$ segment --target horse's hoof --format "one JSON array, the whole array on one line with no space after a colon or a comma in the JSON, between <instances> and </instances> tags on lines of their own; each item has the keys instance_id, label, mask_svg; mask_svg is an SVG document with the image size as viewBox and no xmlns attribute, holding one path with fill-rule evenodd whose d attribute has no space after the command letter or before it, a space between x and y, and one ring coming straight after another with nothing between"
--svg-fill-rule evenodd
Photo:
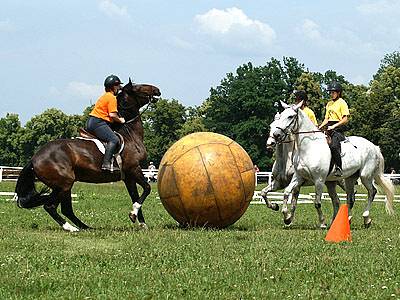
<instances>
[{"instance_id":1,"label":"horse's hoof","mask_svg":"<svg viewBox=\"0 0 400 300\"><path fill-rule=\"evenodd\" d=\"M148 227L146 223L139 223L138 228L141 230L148 230Z\"/></svg>"},{"instance_id":2,"label":"horse's hoof","mask_svg":"<svg viewBox=\"0 0 400 300\"><path fill-rule=\"evenodd\" d=\"M369 218L368 220L364 220L364 228L368 229L370 227L372 223L372 219Z\"/></svg>"},{"instance_id":3,"label":"horse's hoof","mask_svg":"<svg viewBox=\"0 0 400 300\"><path fill-rule=\"evenodd\" d=\"M130 212L129 215L129 217L133 224L134 222L135 224L137 216L134 214L132 213L134 212Z\"/></svg>"},{"instance_id":4,"label":"horse's hoof","mask_svg":"<svg viewBox=\"0 0 400 300\"><path fill-rule=\"evenodd\" d=\"M324 223L320 225L320 229L326 229L327 227L328 226Z\"/></svg>"},{"instance_id":5,"label":"horse's hoof","mask_svg":"<svg viewBox=\"0 0 400 300\"><path fill-rule=\"evenodd\" d=\"M275 211L279 211L279 205L275 203L273 204L272 205L271 209Z\"/></svg>"},{"instance_id":6,"label":"horse's hoof","mask_svg":"<svg viewBox=\"0 0 400 300\"><path fill-rule=\"evenodd\" d=\"M284 222L286 226L290 226L292 223L292 219L290 218L286 219L284 219Z\"/></svg>"},{"instance_id":7,"label":"horse's hoof","mask_svg":"<svg viewBox=\"0 0 400 300\"><path fill-rule=\"evenodd\" d=\"M352 221L352 216L350 216L348 217L349 223L350 225Z\"/></svg>"}]
</instances>

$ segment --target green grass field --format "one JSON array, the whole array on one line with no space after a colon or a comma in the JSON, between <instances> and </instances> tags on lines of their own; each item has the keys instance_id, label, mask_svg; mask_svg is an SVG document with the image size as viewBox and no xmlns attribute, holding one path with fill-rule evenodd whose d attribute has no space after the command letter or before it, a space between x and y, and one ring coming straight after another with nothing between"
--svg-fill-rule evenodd
<instances>
[{"instance_id":1,"label":"green grass field","mask_svg":"<svg viewBox=\"0 0 400 300\"><path fill-rule=\"evenodd\" d=\"M317 214L312 204L299 204L294 225L289 228L283 226L281 213L274 212L261 205L252 205L238 222L225 230L181 229L167 213L157 198L156 185L144 205L144 212L149 230L141 231L127 219L131 208L129 196L121 183L99 185L76 184L73 192L79 194L74 205L76 214L95 229L72 234L63 231L42 208L31 210L20 209L5 197L0 197L0 299L240 299L400 299L400 270L399 203L395 204L396 215L390 216L386 215L383 203L374 203L371 212L373 223L371 228L364 230L362 221L363 202L356 203L353 213L352 231L353 243L330 244L324 241L326 231L317 228ZM0 183L0 191L13 191L15 183ZM331 202L323 202L323 208L328 221L331 216Z\"/></svg>"}]
</instances>

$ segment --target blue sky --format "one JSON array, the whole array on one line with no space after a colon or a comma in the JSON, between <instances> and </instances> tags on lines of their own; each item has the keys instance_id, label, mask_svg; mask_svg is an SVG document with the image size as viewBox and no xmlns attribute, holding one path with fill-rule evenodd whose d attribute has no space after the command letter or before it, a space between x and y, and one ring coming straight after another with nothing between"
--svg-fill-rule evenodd
<instances>
[{"instance_id":1,"label":"blue sky","mask_svg":"<svg viewBox=\"0 0 400 300\"><path fill-rule=\"evenodd\" d=\"M385 54L399 50L400 32L400 1L381 0L375 1L228 1L188 0L172 1L151 0L143 1L113 0L40 0L2 0L0 14L0 80L2 88L0 99L0 117L8 112L17 113L23 123L48 108L55 107L69 114L80 113L101 95L103 79L111 73L117 74L125 82L130 75L135 82L155 84L159 87L164 98L176 99L186 106L200 105L209 95L210 88L218 85L228 72L233 72L243 63L251 62L255 65L263 65L272 57L280 59L284 56L294 56L312 71L324 72L332 68L354 83L368 83L378 68L380 61Z\"/></svg>"}]
</instances>

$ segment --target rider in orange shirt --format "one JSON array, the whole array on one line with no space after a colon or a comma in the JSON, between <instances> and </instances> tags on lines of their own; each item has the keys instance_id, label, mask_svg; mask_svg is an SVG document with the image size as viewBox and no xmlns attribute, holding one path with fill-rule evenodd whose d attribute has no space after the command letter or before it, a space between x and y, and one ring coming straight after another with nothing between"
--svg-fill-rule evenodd
<instances>
[{"instance_id":1,"label":"rider in orange shirt","mask_svg":"<svg viewBox=\"0 0 400 300\"><path fill-rule=\"evenodd\" d=\"M87 130L95 135L101 140L107 142L105 152L101 169L107 171L119 171L117 167L112 168L111 159L117 148L119 143L119 139L110 126L112 122L125 123L125 119L118 115L116 95L121 88L121 81L116 75L111 75L106 78L104 83L105 89L105 93L97 101L92 111L89 115L89 118L87 122Z\"/></svg>"}]
</instances>

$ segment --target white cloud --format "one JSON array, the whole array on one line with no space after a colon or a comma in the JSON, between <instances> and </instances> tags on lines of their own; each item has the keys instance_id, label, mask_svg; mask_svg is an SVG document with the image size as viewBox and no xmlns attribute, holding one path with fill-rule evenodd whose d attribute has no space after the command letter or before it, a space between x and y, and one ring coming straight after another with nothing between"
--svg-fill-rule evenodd
<instances>
[{"instance_id":1,"label":"white cloud","mask_svg":"<svg viewBox=\"0 0 400 300\"><path fill-rule=\"evenodd\" d=\"M99 7L100 10L110 17L115 17L113 16L120 17L129 17L128 11L127 11L126 7L120 7L116 4L110 0L104 0L100 2L98 7Z\"/></svg>"},{"instance_id":2,"label":"white cloud","mask_svg":"<svg viewBox=\"0 0 400 300\"><path fill-rule=\"evenodd\" d=\"M175 36L174 36L168 40L173 45L179 48L181 48L187 50L193 50L195 48L193 44L187 41Z\"/></svg>"},{"instance_id":3,"label":"white cloud","mask_svg":"<svg viewBox=\"0 0 400 300\"><path fill-rule=\"evenodd\" d=\"M104 90L103 86L99 85L91 85L86 83L80 82L69 82L66 88L66 91L73 96L76 96L84 99L95 100L104 92Z\"/></svg>"},{"instance_id":4,"label":"white cloud","mask_svg":"<svg viewBox=\"0 0 400 300\"><path fill-rule=\"evenodd\" d=\"M313 48L313 51L322 51L330 56L336 53L335 55L339 55L344 57L371 58L381 54L376 44L368 40L363 40L357 32L339 25L326 27L324 28L317 23L310 19L305 19L295 30L301 43L308 44L308 46Z\"/></svg>"},{"instance_id":5,"label":"white cloud","mask_svg":"<svg viewBox=\"0 0 400 300\"><path fill-rule=\"evenodd\" d=\"M357 5L357 10L362 13L370 15L371 14L380 14L385 13L385 14L389 13L398 15L400 12L400 1L396 0L380 0L378 1L368 1L363 3L358 6Z\"/></svg>"},{"instance_id":6,"label":"white cloud","mask_svg":"<svg viewBox=\"0 0 400 300\"><path fill-rule=\"evenodd\" d=\"M241 9L234 7L223 10L213 8L204 14L196 15L194 19L198 25L201 32L216 38L222 38L229 42L236 43L241 42L250 43L249 47L262 44L263 46L271 44L276 37L275 31L266 23L256 20L250 19Z\"/></svg>"},{"instance_id":7,"label":"white cloud","mask_svg":"<svg viewBox=\"0 0 400 300\"><path fill-rule=\"evenodd\" d=\"M300 30L304 35L313 40L319 40L322 38L321 34L319 30L319 25L313 21L309 19L305 19L303 22L303 24L301 26L301 30Z\"/></svg>"},{"instance_id":8,"label":"white cloud","mask_svg":"<svg viewBox=\"0 0 400 300\"><path fill-rule=\"evenodd\" d=\"M13 24L8 20L4 20L0 21L0 32L10 32L14 30L15 28Z\"/></svg>"}]
</instances>

